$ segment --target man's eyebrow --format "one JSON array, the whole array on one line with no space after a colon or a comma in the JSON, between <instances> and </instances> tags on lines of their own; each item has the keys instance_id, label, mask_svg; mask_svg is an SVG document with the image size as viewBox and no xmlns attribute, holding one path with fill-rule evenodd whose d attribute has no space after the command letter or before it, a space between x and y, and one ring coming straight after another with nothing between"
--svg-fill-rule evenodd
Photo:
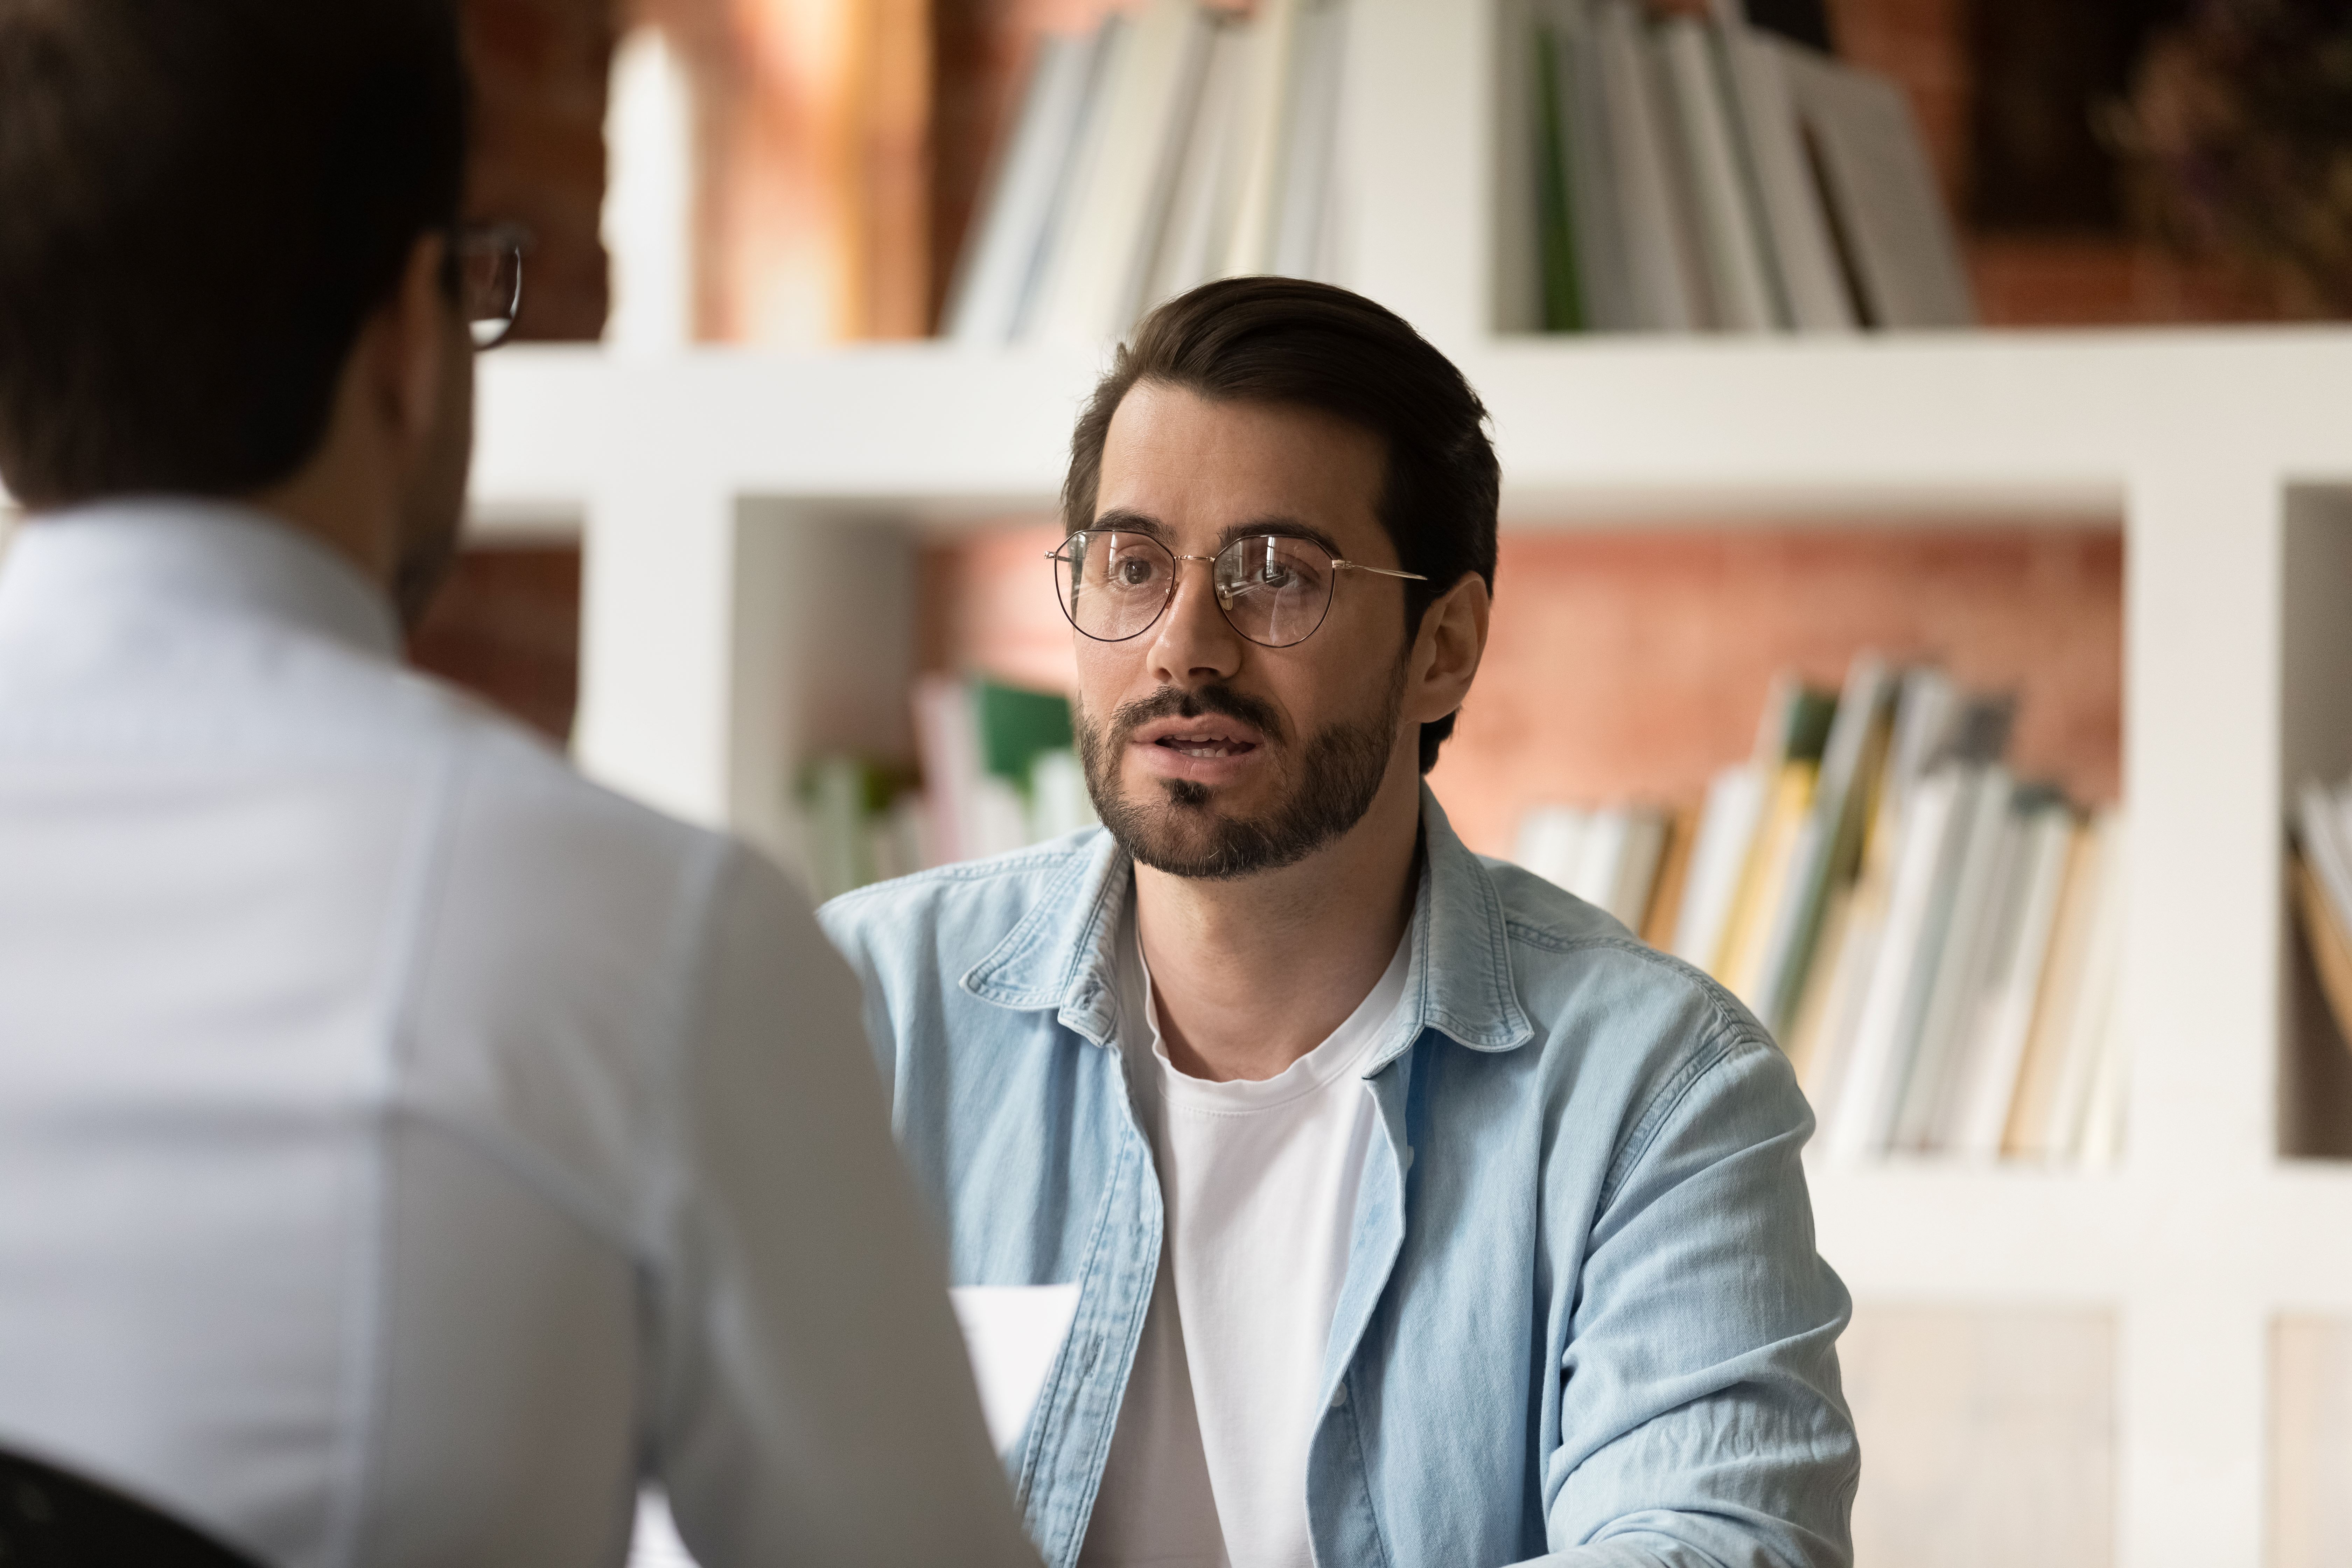
<instances>
[{"instance_id":1,"label":"man's eyebrow","mask_svg":"<svg viewBox=\"0 0 2352 1568\"><path fill-rule=\"evenodd\" d=\"M1274 536L1298 539L1315 544L1335 560L1344 558L1344 553L1331 535L1323 530L1292 518L1276 516L1260 518L1245 523L1229 525L1220 532L1219 546L1221 550L1241 538Z\"/></svg>"},{"instance_id":2,"label":"man's eyebrow","mask_svg":"<svg viewBox=\"0 0 2352 1568\"><path fill-rule=\"evenodd\" d=\"M1217 545L1219 552L1244 538L1273 536L1299 539L1317 545L1336 560L1344 555L1335 540L1324 530L1286 516L1268 516L1226 526L1219 534ZM1115 531L1145 534L1167 545L1170 542L1168 528L1155 518L1126 509L1109 509L1099 515L1088 526L1089 531Z\"/></svg>"},{"instance_id":3,"label":"man's eyebrow","mask_svg":"<svg viewBox=\"0 0 2352 1568\"><path fill-rule=\"evenodd\" d=\"M1167 530L1159 521L1147 515L1126 509L1111 509L1101 513L1087 526L1087 531L1098 532L1114 531L1142 533L1165 542Z\"/></svg>"}]
</instances>

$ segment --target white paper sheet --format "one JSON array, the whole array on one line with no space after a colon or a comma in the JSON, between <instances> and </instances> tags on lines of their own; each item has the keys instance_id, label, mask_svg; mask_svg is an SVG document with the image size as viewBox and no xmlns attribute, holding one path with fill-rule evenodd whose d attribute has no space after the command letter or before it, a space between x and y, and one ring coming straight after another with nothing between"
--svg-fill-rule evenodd
<instances>
[{"instance_id":1,"label":"white paper sheet","mask_svg":"<svg viewBox=\"0 0 2352 1568\"><path fill-rule=\"evenodd\" d=\"M950 1293L965 1340L991 1440L1001 1454L1018 1439L1041 1391L1045 1377L1072 1324L1079 1297L1079 1286L1071 1284L1028 1287L956 1287Z\"/></svg>"},{"instance_id":2,"label":"white paper sheet","mask_svg":"<svg viewBox=\"0 0 2352 1568\"><path fill-rule=\"evenodd\" d=\"M965 1342L991 1441L1001 1454L1019 1437L1073 1321L1080 1289L1072 1284L1034 1287L961 1287L950 1289L951 1301ZM650 1488L640 1495L628 1568L693 1568L694 1560L678 1538L661 1490Z\"/></svg>"}]
</instances>

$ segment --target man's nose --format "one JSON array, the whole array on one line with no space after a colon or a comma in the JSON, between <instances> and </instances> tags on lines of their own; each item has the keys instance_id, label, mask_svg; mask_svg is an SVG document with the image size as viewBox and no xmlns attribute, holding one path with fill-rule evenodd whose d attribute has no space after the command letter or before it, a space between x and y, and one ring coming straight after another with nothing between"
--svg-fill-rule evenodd
<instances>
[{"instance_id":1,"label":"man's nose","mask_svg":"<svg viewBox=\"0 0 2352 1568\"><path fill-rule=\"evenodd\" d=\"M1244 653L1244 639L1235 633L1218 605L1212 562L1186 556L1177 562L1176 593L1151 634L1151 673L1160 684L1182 688L1221 682L1236 674Z\"/></svg>"}]
</instances>

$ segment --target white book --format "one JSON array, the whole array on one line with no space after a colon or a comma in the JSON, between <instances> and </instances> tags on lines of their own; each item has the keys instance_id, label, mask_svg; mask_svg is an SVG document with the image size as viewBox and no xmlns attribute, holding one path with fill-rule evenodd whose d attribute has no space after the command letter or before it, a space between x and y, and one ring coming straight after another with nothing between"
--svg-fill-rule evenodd
<instances>
[{"instance_id":1,"label":"white book","mask_svg":"<svg viewBox=\"0 0 2352 1568\"><path fill-rule=\"evenodd\" d=\"M1675 147L1659 65L1632 0L1592 0L1592 32L1601 106L1605 118L1613 190L1622 240L1629 324L1635 330L1685 332L1702 330L1710 323L1711 307L1706 292L1686 176Z\"/></svg>"},{"instance_id":2,"label":"white book","mask_svg":"<svg viewBox=\"0 0 2352 1568\"><path fill-rule=\"evenodd\" d=\"M1858 322L1789 85L1785 55L1802 47L1720 14L1737 6L1718 6L1718 31L1737 123L1742 131L1767 247L1791 326L1804 331L1852 331Z\"/></svg>"},{"instance_id":3,"label":"white book","mask_svg":"<svg viewBox=\"0 0 2352 1568\"><path fill-rule=\"evenodd\" d=\"M1141 304L1146 309L1222 276L1231 241L1243 161L1240 132L1241 108L1258 34L1253 24L1227 19L1215 25L1207 50L1201 84L1158 253Z\"/></svg>"},{"instance_id":4,"label":"white book","mask_svg":"<svg viewBox=\"0 0 2352 1568\"><path fill-rule=\"evenodd\" d=\"M969 344L1000 344L1011 340L1047 244L1057 195L1075 148L1099 41L1099 33L1080 35L1047 34L1040 38L1017 120L986 181L972 238L968 241L945 310L946 335Z\"/></svg>"},{"instance_id":5,"label":"white book","mask_svg":"<svg viewBox=\"0 0 2352 1568\"><path fill-rule=\"evenodd\" d=\"M2122 850L2124 821L2119 809L2103 813L2097 821L2099 894L2073 1014L2064 1035L2057 1085L2051 1107L2044 1147L2053 1161L2069 1163L2082 1158L2092 1105L2101 1076L2127 915L2127 868Z\"/></svg>"},{"instance_id":6,"label":"white book","mask_svg":"<svg viewBox=\"0 0 2352 1568\"><path fill-rule=\"evenodd\" d=\"M1130 23L1118 30L1102 78L1098 108L1085 129L1088 141L1071 188L1068 227L1051 266L1034 334L1049 341L1092 344L1118 334L1134 321L1181 157L1183 142L1209 42L1210 23L1195 0L1156 0Z\"/></svg>"},{"instance_id":7,"label":"white book","mask_svg":"<svg viewBox=\"0 0 2352 1568\"><path fill-rule=\"evenodd\" d=\"M1711 782L1697 831L1673 944L1674 954L1704 969L1717 963L1724 933L1769 797L1769 773L1752 764L1740 764L1720 771Z\"/></svg>"},{"instance_id":8,"label":"white book","mask_svg":"<svg viewBox=\"0 0 2352 1568\"><path fill-rule=\"evenodd\" d=\"M1272 269L1283 276L1325 279L1332 223L1346 9L1339 0L1311 0L1300 16L1295 68L1296 81L1286 130L1285 165Z\"/></svg>"},{"instance_id":9,"label":"white book","mask_svg":"<svg viewBox=\"0 0 2352 1568\"><path fill-rule=\"evenodd\" d=\"M1964 1158L1987 1161L1998 1158L2017 1089L2036 1003L2049 956L2074 830L2073 814L2063 804L2050 803L2032 812L2026 821L2013 897L1956 1098L1955 1114L1939 1137L1943 1146Z\"/></svg>"},{"instance_id":10,"label":"white book","mask_svg":"<svg viewBox=\"0 0 2352 1568\"><path fill-rule=\"evenodd\" d=\"M1568 187L1571 245L1586 330L1593 331L1632 331L1644 325L1634 303L1626 247L1623 199L1617 187L1619 160L1612 152L1609 86L1594 11L1595 0L1550 0L1546 13L1550 20L1560 101L1561 162Z\"/></svg>"},{"instance_id":11,"label":"white book","mask_svg":"<svg viewBox=\"0 0 2352 1568\"><path fill-rule=\"evenodd\" d=\"M1941 769L1921 779L1913 789L1900 826L1897 857L1866 991L1862 1000L1834 1117L1823 1146L1831 1157L1843 1163L1882 1152L1917 1030L1917 1018L1948 908L1954 822L1965 820L1976 781L1965 769Z\"/></svg>"},{"instance_id":12,"label":"white book","mask_svg":"<svg viewBox=\"0 0 2352 1568\"><path fill-rule=\"evenodd\" d=\"M1704 22L1686 16L1669 18L1658 25L1656 37L1698 220L1702 261L1715 306L1717 327L1729 331L1768 331L1780 325L1762 250L1758 215L1751 209L1727 104Z\"/></svg>"},{"instance_id":13,"label":"white book","mask_svg":"<svg viewBox=\"0 0 2352 1568\"><path fill-rule=\"evenodd\" d=\"M1562 805L1540 805L1530 808L1522 815L1515 855L1517 865L1567 890L1574 892L1573 881L1580 865L1581 847L1589 822L1589 814L1576 807Z\"/></svg>"},{"instance_id":14,"label":"white book","mask_svg":"<svg viewBox=\"0 0 2352 1568\"><path fill-rule=\"evenodd\" d=\"M1663 812L1634 807L1626 811L1627 829L1614 885L1606 908L1630 931L1639 935L1654 889L1669 831L1669 820Z\"/></svg>"},{"instance_id":15,"label":"white book","mask_svg":"<svg viewBox=\"0 0 2352 1568\"><path fill-rule=\"evenodd\" d=\"M1995 766L1982 772L1955 854L1955 873L1949 913L1922 1005L1918 1031L1889 1139L1891 1148L1921 1153L1936 1148L1936 1135L1954 1092L1954 1079L1987 980L2022 833L2022 822L2013 809L2014 784L2006 772Z\"/></svg>"},{"instance_id":16,"label":"white book","mask_svg":"<svg viewBox=\"0 0 2352 1568\"><path fill-rule=\"evenodd\" d=\"M1568 887L1571 892L1593 906L1611 910L1625 856L1629 825L1628 816L1622 809L1603 809L1591 813Z\"/></svg>"},{"instance_id":17,"label":"white book","mask_svg":"<svg viewBox=\"0 0 2352 1568\"><path fill-rule=\"evenodd\" d=\"M2110 1169L2121 1163L2129 1076L2128 1054L2119 1022L2120 1013L2110 994L2105 1005L2098 1047L2098 1063L2084 1115L2084 1123L2075 1162L2087 1169Z\"/></svg>"},{"instance_id":18,"label":"white book","mask_svg":"<svg viewBox=\"0 0 2352 1568\"><path fill-rule=\"evenodd\" d=\"M1819 152L1824 195L1835 228L1848 240L1864 324L1886 329L1961 327L1974 324L1975 314L1969 283L1957 237L1907 100L1896 83L1802 49L1780 53L1794 109Z\"/></svg>"},{"instance_id":19,"label":"white book","mask_svg":"<svg viewBox=\"0 0 2352 1568\"><path fill-rule=\"evenodd\" d=\"M1305 0L1264 0L1252 24L1257 35L1238 126L1242 156L1231 237L1222 274L1231 276L1262 274L1272 270L1279 237L1284 176L1287 171L1286 142Z\"/></svg>"}]
</instances>

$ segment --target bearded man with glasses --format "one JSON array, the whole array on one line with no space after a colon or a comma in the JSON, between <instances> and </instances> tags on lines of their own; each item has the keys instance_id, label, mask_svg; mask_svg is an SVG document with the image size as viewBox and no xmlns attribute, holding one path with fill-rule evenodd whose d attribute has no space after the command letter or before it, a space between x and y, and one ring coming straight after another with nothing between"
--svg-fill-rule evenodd
<instances>
[{"instance_id":1,"label":"bearded man with glasses","mask_svg":"<svg viewBox=\"0 0 2352 1568\"><path fill-rule=\"evenodd\" d=\"M1102 830L849 894L820 916L861 973L901 1142L947 1231L957 1283L1013 1289L1061 1343L1007 1463L1049 1564L1487 1568L1498 1564L1843 1564L1858 1454L1834 1360L1848 1297L1817 1253L1799 1153L1812 1121L1783 1057L1735 998L1554 886L1465 849L1423 781L1469 692L1487 637L1499 476L1478 400L1457 370L1392 313L1339 289L1260 277L1213 283L1160 307L1126 344L1076 426L1053 585L1076 636L1079 743Z\"/></svg>"}]
</instances>

